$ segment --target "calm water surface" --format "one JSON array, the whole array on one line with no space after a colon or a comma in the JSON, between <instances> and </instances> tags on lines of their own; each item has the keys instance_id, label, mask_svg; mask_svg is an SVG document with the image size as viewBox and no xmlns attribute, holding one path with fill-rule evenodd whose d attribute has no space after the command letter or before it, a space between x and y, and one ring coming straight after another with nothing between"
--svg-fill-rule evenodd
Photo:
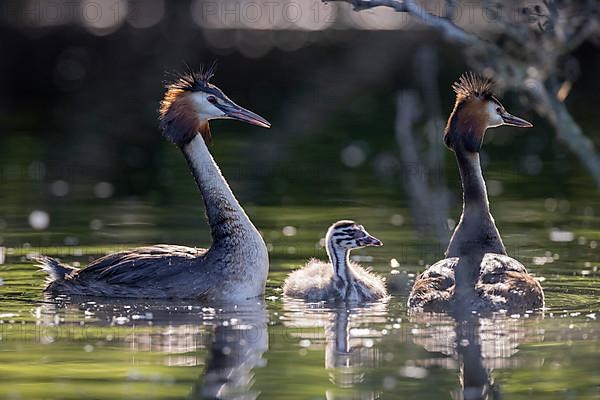
<instances>
[{"instance_id":1,"label":"calm water surface","mask_svg":"<svg viewBox=\"0 0 600 400\"><path fill-rule=\"evenodd\" d=\"M72 185L70 195L59 199L46 194L51 182L5 182L0 205L1 240L0 271L0 398L10 399L121 399L231 398L236 399L414 399L481 398L485 392L490 398L525 399L600 399L600 279L597 246L600 237L600 203L592 189L575 188L568 201L541 195L541 183L520 197L509 181L502 193L492 199L495 217L510 252L541 279L547 296L547 308L542 315L500 315L459 324L444 315L409 315L405 305L414 275L442 256L443 249L415 237L403 196L385 184L357 174L352 184L358 188L349 202L324 192L321 203L308 196L287 205L252 204L246 200L257 194L244 189L248 182L230 179L256 225L260 227L271 251L271 268L265 301L237 305L46 298L41 294L45 277L26 260L26 254L41 252L83 265L90 259L114 250L160 242L205 246L210 243L200 198L178 155L172 151L172 163L178 167L172 185L182 188L165 206L152 199L93 199L91 184ZM340 218L354 218L385 243L384 247L356 251L357 260L387 277L395 295L387 302L358 307L306 303L282 300L280 286L287 273L312 256L326 257L320 243L328 224ZM48 229L33 231L27 220L34 209L43 209L51 218Z\"/></svg>"}]
</instances>

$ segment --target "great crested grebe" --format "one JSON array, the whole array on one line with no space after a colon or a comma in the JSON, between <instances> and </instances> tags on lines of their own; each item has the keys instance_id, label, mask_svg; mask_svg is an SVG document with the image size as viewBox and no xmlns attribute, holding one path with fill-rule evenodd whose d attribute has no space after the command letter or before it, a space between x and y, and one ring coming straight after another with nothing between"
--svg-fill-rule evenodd
<instances>
[{"instance_id":1,"label":"great crested grebe","mask_svg":"<svg viewBox=\"0 0 600 400\"><path fill-rule=\"evenodd\" d=\"M447 147L455 153L459 168L463 189L463 211L445 254L447 258L437 262L417 277L408 300L409 307L426 311L441 312L467 309L477 311L513 310L522 311L543 308L544 296L540 284L531 276L520 262L508 256L490 211L486 188L480 165L479 153L486 129L506 125L521 127L532 127L531 123L508 113L491 91L492 81L468 73L463 75L453 86L456 96L456 101L445 130L444 141Z\"/></svg>"},{"instance_id":2,"label":"great crested grebe","mask_svg":"<svg viewBox=\"0 0 600 400\"><path fill-rule=\"evenodd\" d=\"M209 119L235 119L266 128L271 124L263 118L237 105L218 88L208 82L216 70L214 65L198 73L191 72L178 76L175 81L167 85L165 94L160 106L160 127L164 135L182 150L203 197L213 240L212 246L208 250L169 245L146 247L111 254L94 261L86 268L76 269L48 257L41 257L40 265L49 275L46 291L54 294L146 298L192 298L201 300L236 301L259 296L264 292L269 267L268 252L261 236L248 217L232 192L211 155L206 144L210 139Z\"/></svg>"},{"instance_id":3,"label":"great crested grebe","mask_svg":"<svg viewBox=\"0 0 600 400\"><path fill-rule=\"evenodd\" d=\"M363 268L358 264L349 260L349 253L353 249L371 246L383 246L382 242L368 233L363 226L349 220L343 220L335 223L328 229L325 240L329 264L313 258L303 268L291 273L283 284L283 291L286 296L303 299L310 301L330 301L341 300L357 302L374 301L388 296L384 280L375 274Z\"/></svg>"}]
</instances>

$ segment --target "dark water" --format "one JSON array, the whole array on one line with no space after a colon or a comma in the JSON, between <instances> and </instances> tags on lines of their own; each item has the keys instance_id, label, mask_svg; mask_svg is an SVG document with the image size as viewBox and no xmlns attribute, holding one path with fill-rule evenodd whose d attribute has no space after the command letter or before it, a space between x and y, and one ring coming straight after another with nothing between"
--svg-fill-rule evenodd
<instances>
[{"instance_id":1,"label":"dark water","mask_svg":"<svg viewBox=\"0 0 600 400\"><path fill-rule=\"evenodd\" d=\"M404 195L391 183L374 179L370 167L352 170L336 166L341 172L323 174L326 180L307 185L305 180L256 192L260 178L235 175L236 146L223 139L215 145L218 160L256 225L260 228L271 250L271 268L265 301L237 305L54 299L42 296L44 277L26 259L26 254L41 252L84 265L88 260L114 250L160 242L205 246L210 243L200 198L180 156L166 144L161 169L170 171L165 186L173 189L166 200L156 193L133 198L110 193L112 188L94 181L68 182L67 193L59 178L31 177L31 162L40 159L34 154L5 154L4 165L23 170L4 177L0 199L0 279L0 397L10 399L79 399L84 398L173 399L177 398L296 399L392 399L488 398L527 399L600 399L600 279L597 246L600 239L600 203L584 174L569 180L558 196L548 174L524 181L502 173L513 160L492 157L486 177L504 184L491 199L494 215L510 253L521 261L542 281L548 307L542 315L500 315L459 324L447 317L436 315L409 315L406 308L407 291L415 275L441 256L444 249L416 236ZM309 256L326 257L319 243L329 223L342 218L354 218L385 243L384 247L355 251L359 261L387 277L395 293L388 302L356 308L283 301L280 286L287 273L303 264ZM47 223L47 227L36 231L31 225ZM293 193L286 198L277 196L279 192ZM453 208L451 217L457 218L458 208Z\"/></svg>"}]
</instances>

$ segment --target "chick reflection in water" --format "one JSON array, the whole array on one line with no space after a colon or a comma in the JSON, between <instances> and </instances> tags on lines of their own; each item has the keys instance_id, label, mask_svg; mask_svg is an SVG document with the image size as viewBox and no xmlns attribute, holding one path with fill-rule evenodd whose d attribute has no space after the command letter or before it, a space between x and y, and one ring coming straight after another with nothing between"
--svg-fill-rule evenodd
<instances>
[{"instance_id":1,"label":"chick reflection in water","mask_svg":"<svg viewBox=\"0 0 600 400\"><path fill-rule=\"evenodd\" d=\"M353 303L338 303L335 308L324 308L298 300L288 298L284 300L285 324L287 328L293 328L301 342L310 343L311 350L324 345L324 364L329 374L329 381L337 387L326 391L325 398L329 400L340 399L371 400L380 398L380 394L367 384L367 373L376 369L383 358L376 343L381 340L382 334L374 329L367 329L369 325L381 324L386 321L387 309L387 303L383 301L371 303L367 306L356 307ZM315 327L324 328L324 335L315 334Z\"/></svg>"}]
</instances>

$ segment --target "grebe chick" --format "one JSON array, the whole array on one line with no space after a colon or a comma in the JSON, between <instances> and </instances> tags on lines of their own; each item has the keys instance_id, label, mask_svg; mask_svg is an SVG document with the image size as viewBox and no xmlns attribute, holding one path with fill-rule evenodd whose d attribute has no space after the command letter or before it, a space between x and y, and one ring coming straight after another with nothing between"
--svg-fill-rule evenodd
<instances>
[{"instance_id":1,"label":"grebe chick","mask_svg":"<svg viewBox=\"0 0 600 400\"><path fill-rule=\"evenodd\" d=\"M447 258L437 262L417 277L409 297L408 306L413 309L436 312L459 310L489 311L508 310L519 312L544 308L544 297L542 288L521 263L507 255L503 242L490 212L487 192L481 169L479 155L485 132L489 128L505 125L520 127L531 127L532 123L508 113L491 91L492 81L471 74L465 74L453 86L456 96L456 101L445 130L444 140L447 147L455 153L459 168L463 189L463 211L445 254Z\"/></svg>"},{"instance_id":2,"label":"grebe chick","mask_svg":"<svg viewBox=\"0 0 600 400\"><path fill-rule=\"evenodd\" d=\"M343 220L335 223L328 229L325 240L329 263L314 259L310 260L304 267L291 273L284 283L283 288L285 296L304 299L308 301L331 301L342 300L356 302L365 302L378 300L388 297L384 279L348 259L352 249L370 246L383 246L382 242L368 233L363 226L349 220Z\"/></svg>"},{"instance_id":3,"label":"grebe chick","mask_svg":"<svg viewBox=\"0 0 600 400\"><path fill-rule=\"evenodd\" d=\"M208 250L169 245L160 245L135 249L111 254L94 261L87 268L77 269L47 257L39 258L40 265L48 274L48 284L45 291L54 294L140 298L186 298L210 301L226 301L235 302L263 295L269 266L267 249L262 238L235 197L206 146L211 136L208 122L213 119L234 119L267 128L271 125L263 118L237 105L208 80L214 75L215 63L209 69L197 73L191 71L178 77L174 82L168 85L160 109L160 127L164 136L177 145L184 154L204 201L213 240L212 246Z\"/></svg>"}]
</instances>

